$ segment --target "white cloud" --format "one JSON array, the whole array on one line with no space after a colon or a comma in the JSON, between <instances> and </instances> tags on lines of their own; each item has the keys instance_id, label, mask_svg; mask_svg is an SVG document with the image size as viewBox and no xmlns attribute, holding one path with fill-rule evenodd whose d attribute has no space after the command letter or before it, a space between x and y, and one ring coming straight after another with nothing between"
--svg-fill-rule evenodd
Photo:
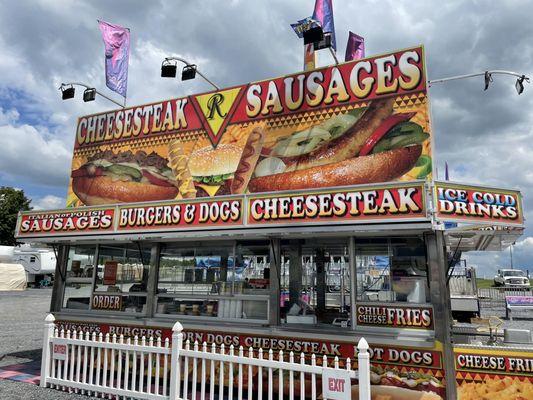
<instances>
[{"instance_id":1,"label":"white cloud","mask_svg":"<svg viewBox=\"0 0 533 400\"><path fill-rule=\"evenodd\" d=\"M45 196L32 199L31 204L34 210L47 210L54 209L65 208L65 204L66 200L60 197L52 195L47 195Z\"/></svg>"},{"instance_id":2,"label":"white cloud","mask_svg":"<svg viewBox=\"0 0 533 400\"><path fill-rule=\"evenodd\" d=\"M39 131L33 126L25 124L18 125L19 113L14 110L3 111L0 107L0 147L2 155L0 159L0 175L12 181L32 182L37 184L54 186L65 185L68 181L68 172L71 160L71 152L66 147L63 142L50 135L45 130Z\"/></svg>"}]
</instances>

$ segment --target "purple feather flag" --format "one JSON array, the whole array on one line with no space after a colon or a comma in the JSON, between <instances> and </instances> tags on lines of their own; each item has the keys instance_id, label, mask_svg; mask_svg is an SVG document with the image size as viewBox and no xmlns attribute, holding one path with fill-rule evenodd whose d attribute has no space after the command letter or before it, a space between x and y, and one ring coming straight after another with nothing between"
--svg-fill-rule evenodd
<instances>
[{"instance_id":1,"label":"purple feather flag","mask_svg":"<svg viewBox=\"0 0 533 400\"><path fill-rule=\"evenodd\" d=\"M126 97L127 89L128 68L130 45L130 30L126 28L98 20L99 28L101 32L105 46L105 58L106 84L108 88L125 97Z\"/></svg>"},{"instance_id":2,"label":"purple feather flag","mask_svg":"<svg viewBox=\"0 0 533 400\"><path fill-rule=\"evenodd\" d=\"M349 36L347 44L345 57L345 61L350 61L360 59L365 57L365 47L364 38L350 31L349 32Z\"/></svg>"},{"instance_id":3,"label":"purple feather flag","mask_svg":"<svg viewBox=\"0 0 533 400\"><path fill-rule=\"evenodd\" d=\"M336 50L336 43L334 22L332 0L316 0L315 5L314 12L312 18L320 23L324 32L331 32L332 47Z\"/></svg>"},{"instance_id":4,"label":"purple feather flag","mask_svg":"<svg viewBox=\"0 0 533 400\"><path fill-rule=\"evenodd\" d=\"M449 181L449 173L448 164L449 163L445 162L445 180L448 181Z\"/></svg>"}]
</instances>

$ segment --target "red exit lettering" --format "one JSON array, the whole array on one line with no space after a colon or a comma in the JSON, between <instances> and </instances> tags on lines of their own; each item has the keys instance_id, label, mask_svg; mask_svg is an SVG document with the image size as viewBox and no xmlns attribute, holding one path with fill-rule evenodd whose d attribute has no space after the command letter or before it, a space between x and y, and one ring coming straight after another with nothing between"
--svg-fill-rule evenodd
<instances>
[{"instance_id":1,"label":"red exit lettering","mask_svg":"<svg viewBox=\"0 0 533 400\"><path fill-rule=\"evenodd\" d=\"M343 393L344 391L345 384L345 380L341 378L329 378L328 385L330 391L335 392Z\"/></svg>"}]
</instances>

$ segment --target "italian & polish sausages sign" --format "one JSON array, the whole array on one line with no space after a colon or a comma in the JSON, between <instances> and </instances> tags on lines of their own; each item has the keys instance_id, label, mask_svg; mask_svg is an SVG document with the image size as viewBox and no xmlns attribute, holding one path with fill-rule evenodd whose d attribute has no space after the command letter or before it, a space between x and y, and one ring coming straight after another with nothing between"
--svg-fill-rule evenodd
<instances>
[{"instance_id":1,"label":"italian & polish sausages sign","mask_svg":"<svg viewBox=\"0 0 533 400\"><path fill-rule=\"evenodd\" d=\"M523 226L524 220L521 201L521 195L519 191L474 186L445 182L435 182L434 191L434 198L436 217L440 220L452 220L461 222L480 223L484 223L492 225L499 224L510 226Z\"/></svg>"},{"instance_id":2,"label":"italian & polish sausages sign","mask_svg":"<svg viewBox=\"0 0 533 400\"><path fill-rule=\"evenodd\" d=\"M67 207L92 206L153 201L188 200L211 197L339 187L432 178L431 130L430 126L423 47L415 47L378 56L306 72L196 95L81 117L78 121L67 201Z\"/></svg>"},{"instance_id":3,"label":"italian & polish sausages sign","mask_svg":"<svg viewBox=\"0 0 533 400\"><path fill-rule=\"evenodd\" d=\"M114 231L114 226L115 208L83 208L85 209L29 212L25 212L19 215L16 232L18 237L37 236L44 236L42 237L57 235L61 236L75 233L80 234L100 234Z\"/></svg>"}]
</instances>

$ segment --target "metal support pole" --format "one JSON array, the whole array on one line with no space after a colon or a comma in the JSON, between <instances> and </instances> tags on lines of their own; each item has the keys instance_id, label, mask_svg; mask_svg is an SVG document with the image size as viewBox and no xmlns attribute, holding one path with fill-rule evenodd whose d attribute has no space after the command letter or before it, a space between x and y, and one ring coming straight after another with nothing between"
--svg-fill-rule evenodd
<instances>
[{"instance_id":1,"label":"metal support pole","mask_svg":"<svg viewBox=\"0 0 533 400\"><path fill-rule=\"evenodd\" d=\"M335 61L335 64L338 65L339 63L338 59L336 55L336 52L331 48L333 47L328 47L329 50Z\"/></svg>"},{"instance_id":2,"label":"metal support pole","mask_svg":"<svg viewBox=\"0 0 533 400\"><path fill-rule=\"evenodd\" d=\"M270 238L270 253L269 257L270 261L270 293L269 306L270 310L269 317L269 324L272 326L279 325L280 321L280 296L281 264L281 247L279 238Z\"/></svg>"},{"instance_id":3,"label":"metal support pole","mask_svg":"<svg viewBox=\"0 0 533 400\"><path fill-rule=\"evenodd\" d=\"M472 77L483 76L487 73L492 74L490 75L496 74L511 75L520 78L524 77L524 78L528 83L530 78L524 75L525 74L520 74L512 71L498 70L489 70L484 72L461 75L444 78L429 80L428 83L430 85L434 83L441 83L450 81L470 78Z\"/></svg>"},{"instance_id":4,"label":"metal support pole","mask_svg":"<svg viewBox=\"0 0 533 400\"><path fill-rule=\"evenodd\" d=\"M357 280L356 262L355 241L355 237L350 236L348 246L349 262L350 284L350 309L351 331L356 329L356 312Z\"/></svg>"},{"instance_id":5,"label":"metal support pole","mask_svg":"<svg viewBox=\"0 0 533 400\"><path fill-rule=\"evenodd\" d=\"M151 251L149 267L148 279L146 291L147 292L146 305L146 316L150 318L153 317L154 311L156 306L155 301L156 301L157 287L157 279L159 267L160 249L160 243L154 243L151 248Z\"/></svg>"},{"instance_id":6,"label":"metal support pole","mask_svg":"<svg viewBox=\"0 0 533 400\"><path fill-rule=\"evenodd\" d=\"M50 306L50 311L59 311L62 307L62 302L65 289L66 281L66 272L68 260L68 256L70 247L69 245L60 245L56 257L57 257L56 262L55 276Z\"/></svg>"},{"instance_id":7,"label":"metal support pole","mask_svg":"<svg viewBox=\"0 0 533 400\"><path fill-rule=\"evenodd\" d=\"M447 256L445 250L444 236L443 231L436 231L425 236L426 241L428 270L430 281L430 293L434 311L434 321L436 339L442 344L443 352L443 363L445 371L446 393L448 400L457 400L457 395L455 373L455 359L451 334L452 319L451 312L450 296L446 282Z\"/></svg>"}]
</instances>

